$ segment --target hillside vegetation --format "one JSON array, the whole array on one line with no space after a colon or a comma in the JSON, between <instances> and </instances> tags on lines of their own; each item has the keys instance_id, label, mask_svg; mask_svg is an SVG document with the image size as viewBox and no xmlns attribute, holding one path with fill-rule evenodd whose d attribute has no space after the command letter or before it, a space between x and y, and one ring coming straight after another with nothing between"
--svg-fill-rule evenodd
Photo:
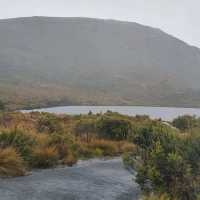
<instances>
[{"instance_id":1,"label":"hillside vegetation","mask_svg":"<svg viewBox=\"0 0 200 200\"><path fill-rule=\"evenodd\" d=\"M199 80L200 68L200 50L185 43L157 29L140 25L136 23L82 18L62 18L32 17L30 18L24 18L0 20L0 88L1 100L7 104L7 107L14 109L58 105L77 105L146 105L177 106L200 106L200 84Z\"/></svg>"}]
</instances>

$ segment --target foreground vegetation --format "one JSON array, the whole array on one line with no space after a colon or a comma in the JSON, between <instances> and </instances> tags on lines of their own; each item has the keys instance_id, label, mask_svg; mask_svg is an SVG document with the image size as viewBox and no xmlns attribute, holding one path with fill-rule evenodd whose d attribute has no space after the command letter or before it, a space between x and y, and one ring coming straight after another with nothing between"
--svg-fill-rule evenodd
<instances>
[{"instance_id":1,"label":"foreground vegetation","mask_svg":"<svg viewBox=\"0 0 200 200\"><path fill-rule=\"evenodd\" d=\"M193 116L184 116L174 119L172 123L165 123L160 120L152 120L147 116L140 116L130 117L111 112L103 114L93 114L73 116L34 112L25 114L18 112L1 112L0 113L0 177L17 176L22 176L34 168L45 168L54 167L58 165L66 165L71 166L76 163L78 159L87 159L96 157L115 156L123 155L125 166L132 168L137 172L136 181L140 186L144 195L144 200L148 199L157 200L194 200L199 198L200 188L200 119Z\"/></svg>"},{"instance_id":2,"label":"foreground vegetation","mask_svg":"<svg viewBox=\"0 0 200 200\"><path fill-rule=\"evenodd\" d=\"M132 152L135 146L127 140L131 132L131 125L132 121L128 117L124 117L118 114L109 112L103 115L103 114L94 115L91 113L87 115L74 116L60 115L45 113L34 112L25 114L18 112L1 112L0 117L0 176L15 176L24 175L33 168L45 168L54 167L58 165L66 165L71 166L76 163L78 159L87 159L95 157L118 156L125 152Z\"/></svg>"},{"instance_id":3,"label":"foreground vegetation","mask_svg":"<svg viewBox=\"0 0 200 200\"><path fill-rule=\"evenodd\" d=\"M158 122L151 122L148 124L142 126L134 132L132 140L136 147L133 153L124 155L124 161L127 166L134 168L137 172L136 181L140 186L146 197L143 199L150 199L155 200L159 199L166 200L191 200L199 199L200 187L200 120L194 116L183 116L176 119L171 123L177 128L168 127Z\"/></svg>"}]
</instances>

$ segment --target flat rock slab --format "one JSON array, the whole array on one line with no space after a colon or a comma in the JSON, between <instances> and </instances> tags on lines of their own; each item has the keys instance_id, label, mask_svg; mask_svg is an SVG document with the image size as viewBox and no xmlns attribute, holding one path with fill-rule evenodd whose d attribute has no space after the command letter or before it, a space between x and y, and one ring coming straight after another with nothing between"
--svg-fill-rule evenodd
<instances>
[{"instance_id":1,"label":"flat rock slab","mask_svg":"<svg viewBox=\"0 0 200 200\"><path fill-rule=\"evenodd\" d=\"M6 179L0 179L0 200L135 200L139 199L139 195L140 191L137 184L133 182L133 177L128 171L124 169L122 162L120 158L116 158L111 160L100 160L96 159L88 161L83 161L79 162L76 166L72 167L68 167L34 171L30 176Z\"/></svg>"}]
</instances>

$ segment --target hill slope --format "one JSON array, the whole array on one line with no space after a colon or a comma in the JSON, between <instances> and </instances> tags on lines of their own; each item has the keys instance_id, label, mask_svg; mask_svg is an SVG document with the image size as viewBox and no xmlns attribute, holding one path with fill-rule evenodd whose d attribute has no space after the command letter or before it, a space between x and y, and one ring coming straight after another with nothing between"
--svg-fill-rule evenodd
<instances>
[{"instance_id":1,"label":"hill slope","mask_svg":"<svg viewBox=\"0 0 200 200\"><path fill-rule=\"evenodd\" d=\"M0 20L0 90L1 98L14 108L19 108L29 106L39 106L65 104L65 105L72 104L137 105L185 106L200 106L200 50L185 43L159 30L134 23L109 20L103 20L83 18L60 18L32 17L30 18L24 18Z\"/></svg>"}]
</instances>

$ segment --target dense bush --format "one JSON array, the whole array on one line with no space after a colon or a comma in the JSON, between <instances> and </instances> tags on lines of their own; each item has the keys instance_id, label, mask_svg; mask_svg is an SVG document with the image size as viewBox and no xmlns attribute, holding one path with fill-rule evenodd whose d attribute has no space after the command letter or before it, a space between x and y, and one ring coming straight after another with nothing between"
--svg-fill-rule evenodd
<instances>
[{"instance_id":1,"label":"dense bush","mask_svg":"<svg viewBox=\"0 0 200 200\"><path fill-rule=\"evenodd\" d=\"M128 120L120 118L107 116L99 119L97 123L97 130L100 137L103 138L108 139L121 141L119 140L125 140L127 139L129 134L130 134L132 130L131 128L131 124Z\"/></svg>"},{"instance_id":2,"label":"dense bush","mask_svg":"<svg viewBox=\"0 0 200 200\"><path fill-rule=\"evenodd\" d=\"M132 165L137 171L137 176L136 180L141 187L143 191L148 192L152 192L158 194L163 193L167 193L170 199L189 200L197 199L200 184L199 180L200 162L200 141L199 136L194 138L194 135L181 135L173 129L158 123L151 124L147 127L143 127L139 129L135 135L134 139L134 143L137 144L138 148L137 154L131 157L125 157L125 162Z\"/></svg>"},{"instance_id":3,"label":"dense bush","mask_svg":"<svg viewBox=\"0 0 200 200\"><path fill-rule=\"evenodd\" d=\"M174 126L182 131L192 130L191 129L198 126L200 122L199 121L195 116L185 115L184 116L180 116L174 119L172 123L173 125Z\"/></svg>"}]
</instances>

